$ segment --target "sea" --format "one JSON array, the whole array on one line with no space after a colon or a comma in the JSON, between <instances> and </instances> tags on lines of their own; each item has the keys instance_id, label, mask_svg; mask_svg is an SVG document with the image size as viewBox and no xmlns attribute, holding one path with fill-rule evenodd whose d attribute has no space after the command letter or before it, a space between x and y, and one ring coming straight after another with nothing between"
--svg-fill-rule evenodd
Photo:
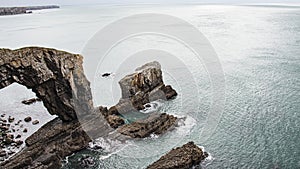
<instances>
[{"instance_id":1,"label":"sea","mask_svg":"<svg viewBox=\"0 0 300 169\"><path fill-rule=\"evenodd\" d=\"M91 157L95 163L89 168L102 169L144 169L168 151L191 141L205 149L211 155L197 168L212 169L300 169L300 5L265 4L251 5L184 4L143 4L119 5L99 4L90 5L62 6L58 9L35 11L31 14L0 17L0 48L16 49L28 46L37 46L53 48L83 55L85 72L91 84L94 102L94 106L111 106L117 103L121 95L118 81L127 74L133 73L134 69L145 63L156 60L161 63L165 83L173 86L179 95L174 100L168 101L158 100L151 103L151 108L139 113L146 114L155 111L164 112L182 118L179 125L164 135L152 135L148 138L123 142L116 140L100 138L91 143L90 147L97 145L105 148L97 151L89 149L73 154L64 160L64 169L82 168L81 161L87 157ZM0 113L10 114L18 118L23 118L30 115L40 120L39 126L54 118L47 111L40 102L30 107L22 105L21 100L36 96L29 90L17 83L0 90ZM163 20L164 16L169 16L183 24L168 25L170 34L175 27L178 35L186 35L192 32L180 28L188 25L198 31L202 38L199 44L196 37L188 39L195 42L191 45L175 35L168 36L168 31L158 32L153 31L137 33L120 40L112 46L108 46L115 37L128 29L127 24L145 28L166 23L170 20ZM147 16L117 27L112 27L129 16ZM205 45L210 53L197 53L190 48ZM113 76L103 79L100 74L110 72ZM30 131L26 138L39 127L29 127ZM149 20L148 16L155 18L161 14L161 20ZM208 55L214 57L213 62L207 62ZM108 51L92 52L103 48L107 47ZM90 58L91 53L97 57ZM107 29L104 35L103 29Z\"/></svg>"}]
</instances>

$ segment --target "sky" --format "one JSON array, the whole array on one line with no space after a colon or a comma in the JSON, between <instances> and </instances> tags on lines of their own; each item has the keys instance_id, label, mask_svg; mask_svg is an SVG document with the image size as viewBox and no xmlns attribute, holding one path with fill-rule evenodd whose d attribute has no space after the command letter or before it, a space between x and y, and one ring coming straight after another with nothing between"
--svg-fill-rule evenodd
<instances>
[{"instance_id":1,"label":"sky","mask_svg":"<svg viewBox=\"0 0 300 169\"><path fill-rule=\"evenodd\" d=\"M68 5L89 4L127 4L148 3L156 3L154 4L161 3L167 4L176 3L183 3L181 2L188 3L214 3L229 4L258 3L284 3L282 4L291 3L295 3L300 4L300 0L0 0L0 6L15 6L36 5L47 5L51 4L58 5Z\"/></svg>"}]
</instances>

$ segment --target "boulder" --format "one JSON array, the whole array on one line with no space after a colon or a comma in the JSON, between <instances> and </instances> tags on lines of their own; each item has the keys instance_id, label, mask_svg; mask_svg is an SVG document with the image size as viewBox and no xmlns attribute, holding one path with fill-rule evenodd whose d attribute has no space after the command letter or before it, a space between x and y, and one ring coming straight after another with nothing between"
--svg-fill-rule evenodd
<instances>
[{"instance_id":1,"label":"boulder","mask_svg":"<svg viewBox=\"0 0 300 169\"><path fill-rule=\"evenodd\" d=\"M200 164L208 155L205 151L204 153L201 148L200 148L192 142L190 142L180 147L173 149L165 155L163 156L157 161L147 167L147 169L188 169L192 168L192 167Z\"/></svg>"},{"instance_id":2,"label":"boulder","mask_svg":"<svg viewBox=\"0 0 300 169\"><path fill-rule=\"evenodd\" d=\"M34 120L32 123L34 125L36 125L40 122L38 120Z\"/></svg>"},{"instance_id":3,"label":"boulder","mask_svg":"<svg viewBox=\"0 0 300 169\"><path fill-rule=\"evenodd\" d=\"M34 104L32 103L43 101L41 99L37 98L31 98L33 99L24 100L21 102L22 104L29 105Z\"/></svg>"},{"instance_id":4,"label":"boulder","mask_svg":"<svg viewBox=\"0 0 300 169\"><path fill-rule=\"evenodd\" d=\"M29 116L25 118L24 120L25 122L29 122L33 119Z\"/></svg>"},{"instance_id":5,"label":"boulder","mask_svg":"<svg viewBox=\"0 0 300 169\"><path fill-rule=\"evenodd\" d=\"M149 116L149 117L145 119L135 121L135 122L121 126L118 130L118 132L124 135L129 136L133 138L144 138L149 136L152 134L162 134L169 130L176 123L177 119L175 116L169 115L165 113L159 114L161 113L154 113L150 115Z\"/></svg>"}]
</instances>

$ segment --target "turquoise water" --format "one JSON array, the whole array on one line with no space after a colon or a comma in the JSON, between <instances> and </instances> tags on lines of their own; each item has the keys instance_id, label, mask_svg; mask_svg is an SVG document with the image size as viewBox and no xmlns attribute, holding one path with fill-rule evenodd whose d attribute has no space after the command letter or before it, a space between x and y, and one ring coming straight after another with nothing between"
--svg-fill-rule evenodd
<instances>
[{"instance_id":1,"label":"turquoise water","mask_svg":"<svg viewBox=\"0 0 300 169\"><path fill-rule=\"evenodd\" d=\"M133 141L126 144L115 142L99 141L101 145L106 145L108 152L92 152L87 150L69 158L65 168L76 168L79 158L85 154L93 156L97 164L95 168L107 169L144 168L172 148L192 140L206 149L211 155L212 159L203 164L202 168L284 168L291 169L300 168L300 40L300 7L244 6L198 5L156 6L91 6L63 7L57 10L49 10L31 15L10 16L0 17L0 47L15 48L32 45L51 47L77 53L81 53L89 39L99 30L106 25L122 17L138 13L160 13L173 15L183 19L194 25L208 38L218 55L223 68L226 81L226 99L224 111L216 129L212 132L212 136L207 139L200 138L199 133L204 127L211 100L211 88L207 73L200 63L195 63L191 60L185 60L193 75L200 95L183 95L187 93L193 93L195 86L181 72L182 67L176 67L177 74L164 74L166 83L171 84L180 92L179 97L171 102L159 103L161 111L181 116L189 116L185 126L181 126L175 131L159 137L154 137L139 141ZM125 50L132 50L157 44L164 43L164 48L172 51L180 56L188 58L191 54L180 48L175 42L159 37L142 36L134 38L121 45L116 52L110 55L119 55ZM116 79L97 80L91 79L93 87L98 90L93 92L96 105L112 105L118 100L119 92L116 80L122 75L116 75ZM100 85L113 83L114 98L111 97L111 91L104 91L105 86ZM184 88L174 81L173 76L183 80ZM140 66L132 64L131 68ZM129 49L132 45L135 49ZM90 63L84 63L86 67Z\"/></svg>"}]
</instances>

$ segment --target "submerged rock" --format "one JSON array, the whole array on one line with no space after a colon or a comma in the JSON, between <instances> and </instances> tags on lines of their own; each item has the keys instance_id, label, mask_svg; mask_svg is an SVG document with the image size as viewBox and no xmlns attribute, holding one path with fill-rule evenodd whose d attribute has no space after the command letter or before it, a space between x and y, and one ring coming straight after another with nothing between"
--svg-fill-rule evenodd
<instances>
[{"instance_id":1,"label":"submerged rock","mask_svg":"<svg viewBox=\"0 0 300 169\"><path fill-rule=\"evenodd\" d=\"M162 134L164 133L172 127L175 123L177 119L177 118L171 115L169 115L165 113L160 114L158 113L153 113L155 114L151 114L148 118L141 120L136 121L130 124L128 124L121 126L118 130L121 134L129 136L133 138L144 138L149 136L152 134Z\"/></svg>"},{"instance_id":2,"label":"submerged rock","mask_svg":"<svg viewBox=\"0 0 300 169\"><path fill-rule=\"evenodd\" d=\"M190 142L180 147L173 149L165 155L160 158L160 159L149 166L148 165L147 169L188 169L192 168L192 167L200 164L200 162L207 158L208 154L205 152L203 152L201 148L200 148L192 142Z\"/></svg>"},{"instance_id":3,"label":"submerged rock","mask_svg":"<svg viewBox=\"0 0 300 169\"><path fill-rule=\"evenodd\" d=\"M80 165L80 166L84 168L88 168L94 166L95 164L95 163L94 159L90 156L85 156L79 159Z\"/></svg>"}]
</instances>

